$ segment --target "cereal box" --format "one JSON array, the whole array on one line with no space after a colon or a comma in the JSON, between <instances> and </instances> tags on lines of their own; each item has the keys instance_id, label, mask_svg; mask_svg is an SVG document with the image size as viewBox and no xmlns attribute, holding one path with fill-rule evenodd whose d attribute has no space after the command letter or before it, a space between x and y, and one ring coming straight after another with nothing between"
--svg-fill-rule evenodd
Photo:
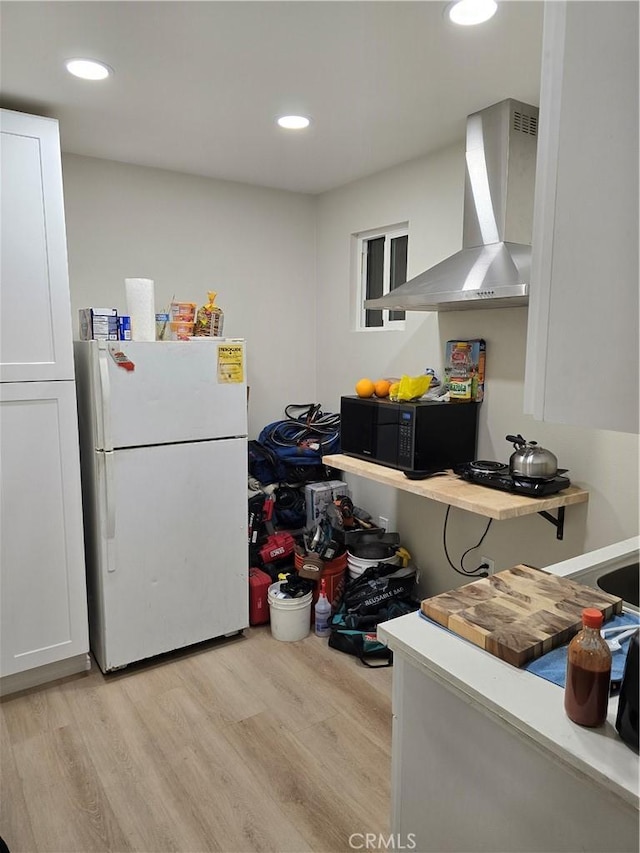
<instances>
[{"instance_id":1,"label":"cereal box","mask_svg":"<svg viewBox=\"0 0 640 853\"><path fill-rule=\"evenodd\" d=\"M482 402L484 395L484 390L486 359L486 343L484 339L472 339L468 340L451 340L446 343L445 366L445 383L451 399L455 400L473 402Z\"/></svg>"}]
</instances>

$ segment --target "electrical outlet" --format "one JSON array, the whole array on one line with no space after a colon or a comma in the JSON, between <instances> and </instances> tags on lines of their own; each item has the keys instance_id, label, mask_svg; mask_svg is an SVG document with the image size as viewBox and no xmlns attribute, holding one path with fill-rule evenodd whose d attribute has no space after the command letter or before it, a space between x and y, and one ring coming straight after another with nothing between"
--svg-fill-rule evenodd
<instances>
[{"instance_id":1,"label":"electrical outlet","mask_svg":"<svg viewBox=\"0 0 640 853\"><path fill-rule=\"evenodd\" d=\"M379 516L378 519L378 526L386 531L388 531L388 529L389 521L387 517Z\"/></svg>"},{"instance_id":2,"label":"electrical outlet","mask_svg":"<svg viewBox=\"0 0 640 853\"><path fill-rule=\"evenodd\" d=\"M490 576L491 575L494 574L495 568L495 564L494 560L489 557L485 556L481 556L480 561L480 565L484 564L487 566L486 570Z\"/></svg>"}]
</instances>

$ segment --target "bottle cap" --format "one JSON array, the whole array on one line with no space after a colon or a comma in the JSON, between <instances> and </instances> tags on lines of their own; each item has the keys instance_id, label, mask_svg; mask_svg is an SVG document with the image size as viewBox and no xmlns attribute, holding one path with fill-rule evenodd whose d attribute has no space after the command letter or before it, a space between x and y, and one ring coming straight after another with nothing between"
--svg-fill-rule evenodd
<instances>
[{"instance_id":1,"label":"bottle cap","mask_svg":"<svg viewBox=\"0 0 640 853\"><path fill-rule=\"evenodd\" d=\"M599 629L603 622L603 614L596 608L585 608L582 612L582 622L584 626Z\"/></svg>"}]
</instances>

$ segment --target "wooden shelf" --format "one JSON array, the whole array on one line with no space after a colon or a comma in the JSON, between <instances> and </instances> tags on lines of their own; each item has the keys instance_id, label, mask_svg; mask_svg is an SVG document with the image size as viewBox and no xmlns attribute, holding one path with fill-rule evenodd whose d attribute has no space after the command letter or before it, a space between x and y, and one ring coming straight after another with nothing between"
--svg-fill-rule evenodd
<instances>
[{"instance_id":1,"label":"wooden shelf","mask_svg":"<svg viewBox=\"0 0 640 853\"><path fill-rule=\"evenodd\" d=\"M345 472L355 474L394 488L497 520L502 520L531 514L540 513L557 527L558 538L562 538L562 527L565 506L587 502L589 495L587 491L576 486L572 486L555 495L539 498L512 494L465 481L450 471L424 480L410 480L400 471L381 465L338 454L323 456L323 464ZM554 508L560 512L557 519L547 513Z\"/></svg>"}]
</instances>

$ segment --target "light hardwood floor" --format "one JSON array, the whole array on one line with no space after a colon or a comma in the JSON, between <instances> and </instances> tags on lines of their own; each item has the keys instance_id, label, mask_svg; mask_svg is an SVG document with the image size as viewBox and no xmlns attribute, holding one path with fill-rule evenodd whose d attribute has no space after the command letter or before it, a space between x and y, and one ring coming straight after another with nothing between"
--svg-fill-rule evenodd
<instances>
[{"instance_id":1,"label":"light hardwood floor","mask_svg":"<svg viewBox=\"0 0 640 853\"><path fill-rule=\"evenodd\" d=\"M115 851L195 853L200 850L233 853L260 851L349 851L351 833L389 834L392 668L370 670L351 657L328 648L326 640L311 636L294 644L275 641L266 625L233 639L217 641L105 676L94 663L90 673L4 698L0 704L0 833L13 853Z\"/></svg>"}]
</instances>

